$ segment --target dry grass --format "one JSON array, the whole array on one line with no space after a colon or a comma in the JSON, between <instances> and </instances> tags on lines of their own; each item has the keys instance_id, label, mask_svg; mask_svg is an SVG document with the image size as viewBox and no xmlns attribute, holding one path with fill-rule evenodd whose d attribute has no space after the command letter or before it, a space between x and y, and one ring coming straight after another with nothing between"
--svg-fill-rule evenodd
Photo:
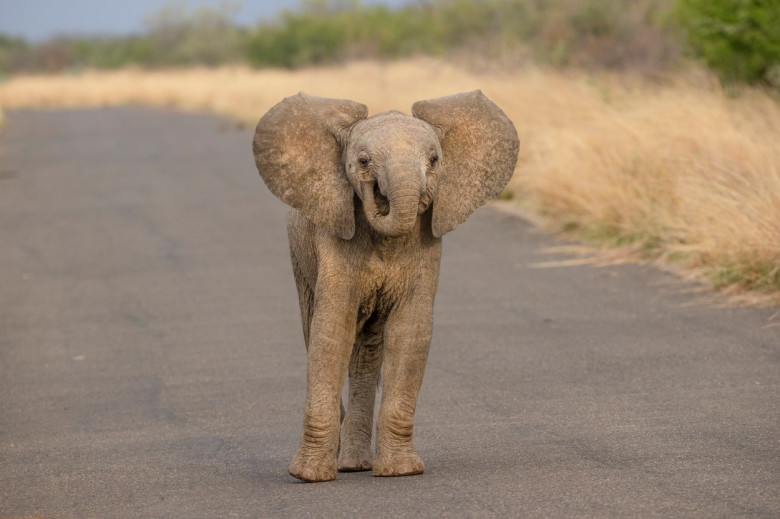
<instances>
[{"instance_id":1,"label":"dry grass","mask_svg":"<svg viewBox=\"0 0 780 519\"><path fill-rule=\"evenodd\" d=\"M90 72L74 76L16 77L0 85L0 108L108 106L138 103L225 114L250 124L281 98L301 90L324 96L351 98L366 103L373 113L390 109L409 111L412 101L479 88L503 108L516 124L522 141L520 161L511 188L522 203L558 226L645 257L671 259L708 278L713 285L734 292L749 290L766 294L778 304L780 297L780 105L761 91L751 89L730 97L705 74L693 74L657 85L626 77L554 72L526 69L509 73L474 73L453 65L426 58L386 64L360 62L337 67L296 71L255 71L244 68L223 68L214 70Z\"/></svg>"}]
</instances>

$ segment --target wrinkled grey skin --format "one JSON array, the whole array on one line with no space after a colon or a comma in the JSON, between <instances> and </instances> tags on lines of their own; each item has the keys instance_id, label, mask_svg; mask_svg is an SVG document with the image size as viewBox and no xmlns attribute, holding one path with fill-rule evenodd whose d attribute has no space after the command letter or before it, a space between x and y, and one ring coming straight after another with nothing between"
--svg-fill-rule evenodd
<instances>
[{"instance_id":1,"label":"wrinkled grey skin","mask_svg":"<svg viewBox=\"0 0 780 519\"><path fill-rule=\"evenodd\" d=\"M307 387L302 440L288 470L297 479L314 482L335 479L337 471L372 470L376 476L402 476L422 473L425 465L414 450L412 438L414 412L424 372L432 331L432 312L438 277L442 235L456 227L474 210L503 189L514 171L519 145L515 128L501 110L478 91L414 103L413 116L391 111L366 119L367 107L352 101L314 97L302 93L282 100L259 120L253 145L257 168L271 191L289 206L288 233L307 351ZM382 396L376 427L376 456L371 451L375 397L381 370ZM343 414L340 392L349 373L348 406Z\"/></svg>"}]
</instances>

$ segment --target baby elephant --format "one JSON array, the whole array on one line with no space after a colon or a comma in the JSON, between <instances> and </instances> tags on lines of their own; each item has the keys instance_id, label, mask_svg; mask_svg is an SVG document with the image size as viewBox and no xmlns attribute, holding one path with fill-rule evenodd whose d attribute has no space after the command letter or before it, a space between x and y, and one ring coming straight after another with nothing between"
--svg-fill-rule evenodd
<instances>
[{"instance_id":1,"label":"baby elephant","mask_svg":"<svg viewBox=\"0 0 780 519\"><path fill-rule=\"evenodd\" d=\"M285 99L269 110L258 122L253 144L256 166L271 192L291 207L287 225L293 270L298 292L307 356L307 387L302 439L288 470L293 477L310 482L333 480L337 471L373 470L374 476L403 476L423 473L425 466L412 445L413 420L432 335L432 312L438 277L442 236L464 221L475 209L500 192L512 176L520 145L513 124L501 110L478 90L414 103L411 116L393 111L367 118L367 107L354 101L316 97L302 93ZM375 457L371 448L375 397L381 370L383 374ZM348 404L344 412L340 395L349 372Z\"/></svg>"}]
</instances>

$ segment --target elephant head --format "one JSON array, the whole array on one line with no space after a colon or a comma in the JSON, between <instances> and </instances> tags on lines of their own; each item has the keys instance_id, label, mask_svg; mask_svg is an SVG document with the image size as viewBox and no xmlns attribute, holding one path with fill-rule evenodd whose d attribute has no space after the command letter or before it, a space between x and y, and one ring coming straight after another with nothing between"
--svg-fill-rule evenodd
<instances>
[{"instance_id":1,"label":"elephant head","mask_svg":"<svg viewBox=\"0 0 780 519\"><path fill-rule=\"evenodd\" d=\"M478 90L414 103L411 117L398 112L387 112L367 119L367 106L352 101L317 97L301 93L285 99L273 107L260 119L255 132L253 147L257 168L272 193L301 212L315 224L347 240L355 234L355 202L360 199L364 216L375 231L386 236L398 236L410 232L419 216L433 204L432 232L435 237L442 236L464 221L475 209L500 192L510 179L517 159L519 143L514 125L500 109Z\"/></svg>"}]
</instances>

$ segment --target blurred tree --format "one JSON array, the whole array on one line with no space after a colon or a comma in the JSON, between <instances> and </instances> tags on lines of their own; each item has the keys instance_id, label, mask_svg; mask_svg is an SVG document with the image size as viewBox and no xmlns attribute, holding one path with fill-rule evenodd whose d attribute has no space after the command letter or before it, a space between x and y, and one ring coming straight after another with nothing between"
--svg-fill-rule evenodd
<instances>
[{"instance_id":1,"label":"blurred tree","mask_svg":"<svg viewBox=\"0 0 780 519\"><path fill-rule=\"evenodd\" d=\"M68 39L63 38L57 38L44 43L35 47L33 54L33 58L38 67L50 73L59 72L68 67L73 62L73 56Z\"/></svg>"},{"instance_id":2,"label":"blurred tree","mask_svg":"<svg viewBox=\"0 0 780 519\"><path fill-rule=\"evenodd\" d=\"M0 34L0 75L8 74L24 65L24 63L29 57L29 47L23 39Z\"/></svg>"},{"instance_id":3,"label":"blurred tree","mask_svg":"<svg viewBox=\"0 0 780 519\"><path fill-rule=\"evenodd\" d=\"M475 65L513 66L533 60L550 65L653 71L663 70L678 59L678 46L671 32L659 21L676 0L418 0L393 9L383 5L365 5L358 0L304 0L297 10L281 12L275 20L262 23L252 29L242 29L233 24L238 4L225 1L217 7L204 6L192 10L184 3L171 3L146 17L146 33L131 36L65 38L30 46L0 41L0 70L57 70L89 67L110 68L133 64L146 67L208 65L247 61L256 66L299 67L345 61L354 58L397 58L417 54L458 56ZM705 0L679 0L693 4Z\"/></svg>"},{"instance_id":4,"label":"blurred tree","mask_svg":"<svg viewBox=\"0 0 780 519\"><path fill-rule=\"evenodd\" d=\"M142 36L124 37L76 38L68 41L72 59L70 66L80 68L85 67L108 68L116 68L129 65L137 65L141 66L149 64L157 54L152 42L148 37Z\"/></svg>"},{"instance_id":5,"label":"blurred tree","mask_svg":"<svg viewBox=\"0 0 780 519\"><path fill-rule=\"evenodd\" d=\"M679 0L675 14L687 37L687 41L694 52L727 80L768 83L780 88L780 0Z\"/></svg>"},{"instance_id":6,"label":"blurred tree","mask_svg":"<svg viewBox=\"0 0 780 519\"><path fill-rule=\"evenodd\" d=\"M179 3L167 4L157 11L146 17L147 35L154 50L154 55L150 57L152 64L163 65L177 65L198 64L215 65L236 60L240 55L240 33L233 21L239 5L233 2L223 1L217 7L201 6L190 12L185 4Z\"/></svg>"},{"instance_id":7,"label":"blurred tree","mask_svg":"<svg viewBox=\"0 0 780 519\"><path fill-rule=\"evenodd\" d=\"M281 23L262 25L247 39L246 46L247 56L252 63L259 66L301 67L306 65L326 63L337 58L343 49L346 42L346 34L343 25L338 16L332 13L317 14L308 12L295 13L287 11L283 14Z\"/></svg>"}]
</instances>

